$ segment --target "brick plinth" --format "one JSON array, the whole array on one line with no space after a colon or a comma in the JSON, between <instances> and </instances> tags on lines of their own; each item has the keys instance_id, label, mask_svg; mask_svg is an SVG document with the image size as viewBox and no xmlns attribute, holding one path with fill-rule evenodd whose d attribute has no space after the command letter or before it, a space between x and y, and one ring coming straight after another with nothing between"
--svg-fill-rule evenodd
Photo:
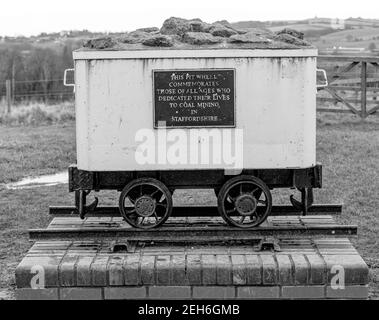
<instances>
[{"instance_id":1,"label":"brick plinth","mask_svg":"<svg viewBox=\"0 0 379 320\"><path fill-rule=\"evenodd\" d=\"M304 239L279 240L280 252L258 250L255 244L214 244L210 245L178 244L171 245L144 243L138 244L133 252L110 252L110 241L39 241L34 244L16 269L17 299L24 299L163 299L345 299L366 299L368 295L368 267L347 238ZM48 228L65 228L100 227L105 224L117 225L123 221L118 217L89 217L84 220L75 217L54 219ZM271 217L271 223L299 223L300 217ZM317 219L332 221L330 217L302 217L302 222L317 223Z\"/></svg>"},{"instance_id":2,"label":"brick plinth","mask_svg":"<svg viewBox=\"0 0 379 320\"><path fill-rule=\"evenodd\" d=\"M256 252L253 246L245 245L221 246L169 246L155 245L138 247L134 253L120 252L110 253L108 243L71 241L36 242L16 269L17 299L208 299L366 299L368 295L368 267L348 239L321 239L320 240L302 239L281 240L280 244L281 252L262 251Z\"/></svg>"},{"instance_id":3,"label":"brick plinth","mask_svg":"<svg viewBox=\"0 0 379 320\"><path fill-rule=\"evenodd\" d=\"M69 288L48 288L42 289L20 288L16 289L16 296L18 300L103 300L119 300L117 299L131 300L140 299L138 300L151 299L156 300L163 299L167 300L210 299L236 299L240 300L247 299L251 300L254 299L367 299L368 295L368 285L361 285L359 286L347 286L343 289L332 289L331 287L317 286L287 286L283 287L277 286L259 286L255 287L247 286L154 286L128 287L114 287L92 288L75 287Z\"/></svg>"}]
</instances>

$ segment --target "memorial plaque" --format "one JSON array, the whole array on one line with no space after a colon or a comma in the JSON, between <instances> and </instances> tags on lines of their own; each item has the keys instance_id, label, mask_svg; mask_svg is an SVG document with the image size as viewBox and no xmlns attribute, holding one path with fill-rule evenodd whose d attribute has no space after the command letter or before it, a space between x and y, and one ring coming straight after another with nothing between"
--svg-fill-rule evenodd
<instances>
[{"instance_id":1,"label":"memorial plaque","mask_svg":"<svg viewBox=\"0 0 379 320\"><path fill-rule=\"evenodd\" d=\"M196 70L153 70L154 119L154 127L235 127L235 69L198 69Z\"/></svg>"}]
</instances>

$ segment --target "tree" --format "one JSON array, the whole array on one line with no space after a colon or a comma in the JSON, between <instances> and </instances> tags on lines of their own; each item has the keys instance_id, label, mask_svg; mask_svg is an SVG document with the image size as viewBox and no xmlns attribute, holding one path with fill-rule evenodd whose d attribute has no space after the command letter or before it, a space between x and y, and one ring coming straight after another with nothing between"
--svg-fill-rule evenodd
<instances>
[{"instance_id":1,"label":"tree","mask_svg":"<svg viewBox=\"0 0 379 320\"><path fill-rule=\"evenodd\" d=\"M63 48L52 44L43 48L32 43L26 42L22 39L20 43L11 43L7 42L0 47L0 101L5 92L5 80L15 80L12 84L13 91L16 95L15 100L20 101L23 99L43 99L47 102L59 98L69 99L73 96L65 94L71 90L65 90L62 79L64 70L73 67L72 51L80 47L82 40L70 40L64 42Z\"/></svg>"},{"instance_id":2,"label":"tree","mask_svg":"<svg viewBox=\"0 0 379 320\"><path fill-rule=\"evenodd\" d=\"M369 44L368 49L368 50L372 52L377 48L375 42L374 44L373 42Z\"/></svg>"},{"instance_id":3,"label":"tree","mask_svg":"<svg viewBox=\"0 0 379 320\"><path fill-rule=\"evenodd\" d=\"M60 59L58 58L57 54L54 50L47 48L42 49L38 48L31 51L26 60L26 65L28 80L33 81L31 90L39 94L43 94L46 103L48 101L49 93L53 88L54 84L51 80L55 78L59 73L60 67L59 63Z\"/></svg>"}]
</instances>

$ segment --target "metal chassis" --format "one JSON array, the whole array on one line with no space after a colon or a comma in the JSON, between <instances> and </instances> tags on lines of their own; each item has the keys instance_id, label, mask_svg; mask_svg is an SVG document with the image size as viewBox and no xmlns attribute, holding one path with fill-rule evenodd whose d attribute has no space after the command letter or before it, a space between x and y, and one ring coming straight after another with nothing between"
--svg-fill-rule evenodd
<instances>
[{"instance_id":1,"label":"metal chassis","mask_svg":"<svg viewBox=\"0 0 379 320\"><path fill-rule=\"evenodd\" d=\"M177 189L212 188L216 191L229 179L236 176L227 171L221 169L185 170L166 170L144 171L87 171L78 169L76 165L71 165L68 170L69 174L69 192L75 192L75 207L81 218L84 218L85 214L93 212L97 206L98 201L96 197L94 202L88 206L86 204L86 197L92 190L96 191L105 190L116 190L121 191L127 183L135 179L150 177L159 180L165 184L172 192ZM237 174L240 175L251 175L261 179L267 184L270 189L279 188L297 188L301 193L301 201L296 200L291 196L291 201L292 205L306 215L313 204L313 188L322 188L322 167L320 163L315 166L307 168L263 169L244 169Z\"/></svg>"}]
</instances>

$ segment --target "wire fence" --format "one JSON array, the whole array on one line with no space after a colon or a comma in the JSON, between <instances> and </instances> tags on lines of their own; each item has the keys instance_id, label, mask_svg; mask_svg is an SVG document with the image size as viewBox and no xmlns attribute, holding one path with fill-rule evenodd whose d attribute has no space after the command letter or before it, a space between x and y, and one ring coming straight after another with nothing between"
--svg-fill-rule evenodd
<instances>
[{"instance_id":1,"label":"wire fence","mask_svg":"<svg viewBox=\"0 0 379 320\"><path fill-rule=\"evenodd\" d=\"M73 87L66 87L63 83L63 79L43 79L39 80L8 80L0 82L0 101L7 105L10 112L11 106L22 103L38 101L39 102L43 102L47 104L52 103L57 103L65 101L73 100L74 96Z\"/></svg>"}]
</instances>

